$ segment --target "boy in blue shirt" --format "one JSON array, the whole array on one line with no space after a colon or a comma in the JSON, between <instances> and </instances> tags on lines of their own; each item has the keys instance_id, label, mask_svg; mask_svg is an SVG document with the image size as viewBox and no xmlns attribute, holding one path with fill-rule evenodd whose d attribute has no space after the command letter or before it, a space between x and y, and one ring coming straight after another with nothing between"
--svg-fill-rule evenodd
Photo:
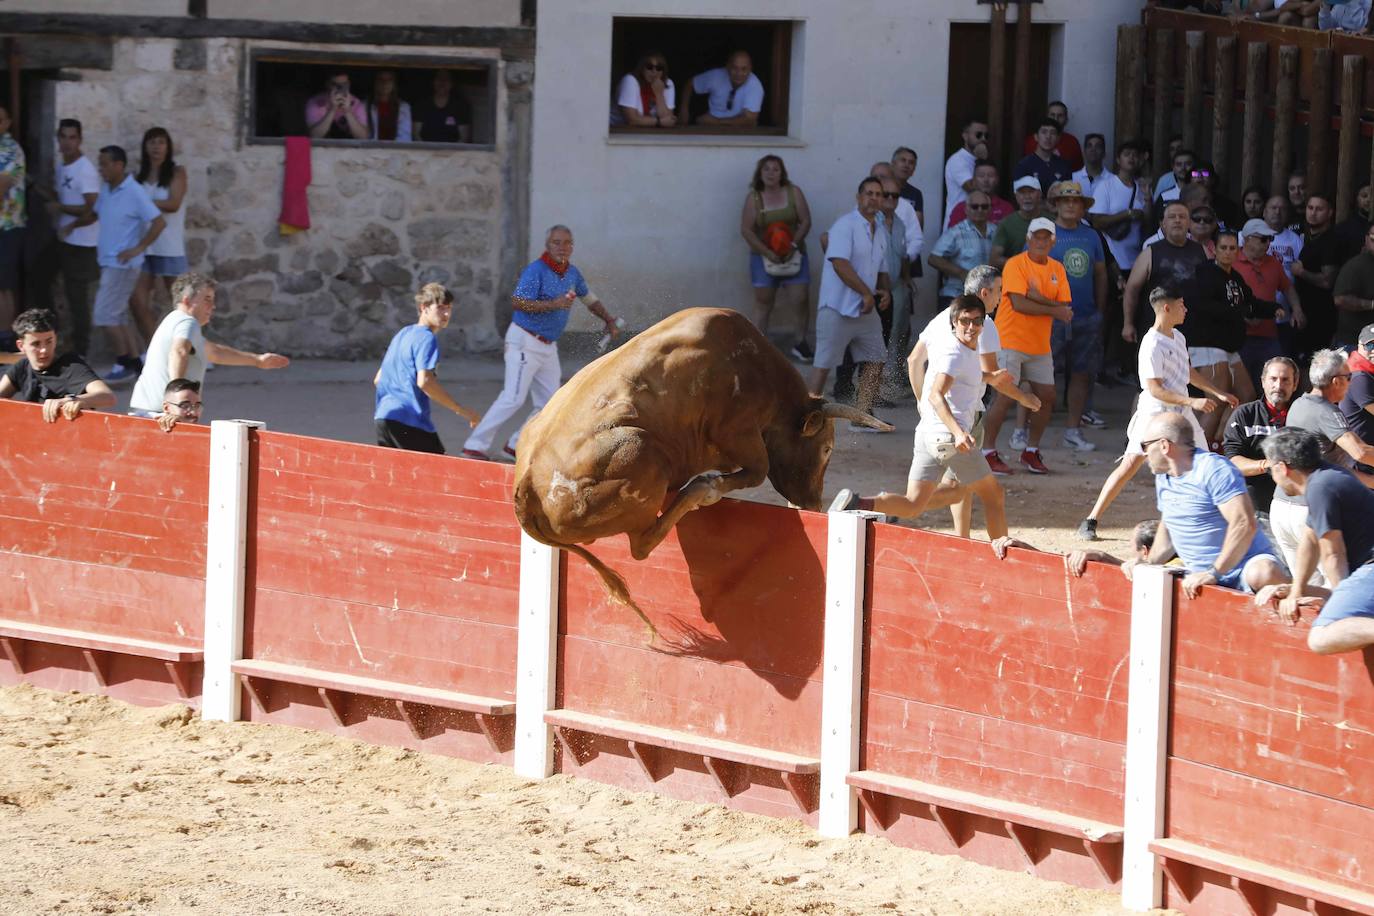
<instances>
[{"instance_id":1,"label":"boy in blue shirt","mask_svg":"<svg viewBox=\"0 0 1374 916\"><path fill-rule=\"evenodd\" d=\"M439 357L436 333L448 325L452 314L453 294L439 283L425 284L416 297L418 322L398 332L391 342L375 377L376 396L375 419L378 445L444 455L445 450L430 416L431 399L468 420L471 427L480 420L479 414L455 402L438 381L436 370Z\"/></svg>"}]
</instances>

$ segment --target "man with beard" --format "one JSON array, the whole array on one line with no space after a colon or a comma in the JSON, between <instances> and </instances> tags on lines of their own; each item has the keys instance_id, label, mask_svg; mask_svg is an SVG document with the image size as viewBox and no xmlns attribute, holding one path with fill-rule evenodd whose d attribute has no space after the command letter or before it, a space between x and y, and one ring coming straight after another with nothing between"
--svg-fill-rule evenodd
<instances>
[{"instance_id":1,"label":"man with beard","mask_svg":"<svg viewBox=\"0 0 1374 916\"><path fill-rule=\"evenodd\" d=\"M1305 224L1299 256L1289 265L1306 318L1306 325L1297 332L1295 339L1299 359L1305 360L1318 350L1329 346L1336 330L1336 313L1332 292L1341 263L1339 243L1332 228L1332 204L1324 195L1315 193L1307 198L1305 209Z\"/></svg>"},{"instance_id":2,"label":"man with beard","mask_svg":"<svg viewBox=\"0 0 1374 916\"><path fill-rule=\"evenodd\" d=\"M1209 261L1202 246L1188 238L1190 207L1179 201L1172 201L1164 207L1162 219L1164 238L1147 246L1135 261L1124 289L1122 338L1129 343L1136 343L1155 320L1151 310L1138 308L1141 296L1160 286L1169 286L1187 303L1198 296L1197 273Z\"/></svg>"},{"instance_id":3,"label":"man with beard","mask_svg":"<svg viewBox=\"0 0 1374 916\"><path fill-rule=\"evenodd\" d=\"M1262 523L1267 523L1274 490L1274 483L1269 475L1270 464L1263 454L1264 439L1285 427L1288 410L1298 383L1298 368L1296 363L1287 357L1280 356L1269 360L1264 366L1260 382L1263 393L1261 398L1241 405L1233 411L1223 439L1222 454L1232 462L1245 478L1253 503Z\"/></svg>"}]
</instances>

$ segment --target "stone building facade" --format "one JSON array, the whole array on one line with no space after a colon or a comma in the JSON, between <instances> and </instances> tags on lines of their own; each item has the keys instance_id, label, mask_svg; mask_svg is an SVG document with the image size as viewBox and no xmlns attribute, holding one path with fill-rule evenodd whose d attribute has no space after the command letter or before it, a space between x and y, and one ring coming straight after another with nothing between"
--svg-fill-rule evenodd
<instances>
[{"instance_id":1,"label":"stone building facade","mask_svg":"<svg viewBox=\"0 0 1374 916\"><path fill-rule=\"evenodd\" d=\"M424 282L440 281L452 288L458 301L446 346L471 351L497 349L509 308L504 304L526 253L531 61L498 46L309 44L308 54L376 66L395 58L443 67L448 60L487 66L492 77L489 142L451 147L335 141L312 145L309 230L284 235L279 228L285 155L283 141L254 138L252 94L271 87L253 87L253 55L303 51L300 43L223 35L198 38L112 36L100 67L76 67L29 77L25 140L34 172L50 177L56 119L78 117L84 124L84 149L91 159L107 143L125 147L135 170L143 132L152 125L166 127L175 142L177 160L187 167L186 229L189 266L221 281L214 331L242 346L304 356L350 358L378 356L398 327L414 319L413 295Z\"/></svg>"}]
</instances>

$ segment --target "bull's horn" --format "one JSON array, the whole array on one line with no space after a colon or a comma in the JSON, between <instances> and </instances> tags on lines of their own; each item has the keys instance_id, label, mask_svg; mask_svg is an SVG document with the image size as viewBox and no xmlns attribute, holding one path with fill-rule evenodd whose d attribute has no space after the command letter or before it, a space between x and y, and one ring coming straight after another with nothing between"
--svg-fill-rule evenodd
<instances>
[{"instance_id":1,"label":"bull's horn","mask_svg":"<svg viewBox=\"0 0 1374 916\"><path fill-rule=\"evenodd\" d=\"M826 417L838 419L847 419L862 426L885 431L892 431L895 427L850 405L832 402L828 402L824 405L823 412Z\"/></svg>"}]
</instances>

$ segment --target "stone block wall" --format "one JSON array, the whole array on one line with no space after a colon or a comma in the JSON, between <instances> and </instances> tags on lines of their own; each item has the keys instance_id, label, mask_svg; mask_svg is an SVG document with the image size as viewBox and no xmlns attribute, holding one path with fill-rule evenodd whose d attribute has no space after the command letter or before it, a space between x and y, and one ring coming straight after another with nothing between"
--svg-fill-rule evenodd
<instances>
[{"instance_id":1,"label":"stone block wall","mask_svg":"<svg viewBox=\"0 0 1374 916\"><path fill-rule=\"evenodd\" d=\"M505 113L514 101L528 111L528 81L521 72L516 92L506 90L505 70L527 65L498 63L495 149L411 150L404 146L315 146L312 150L312 182L308 191L312 229L284 236L278 228L285 151L281 145L247 143L246 57L252 47L284 48L290 45L239 40L119 39L111 71L74 71L81 78L55 82L56 114L83 120L86 152L93 160L101 145L123 145L135 170L143 131L158 124L169 131L190 179L186 205L187 255L191 268L213 275L222 284L211 333L236 345L303 356L349 358L378 356L399 326L415 319L413 296L423 282L442 281L454 291L458 303L445 347L475 351L499 348L498 307L524 254L503 241L527 234L510 223L523 220L520 185L528 179L510 169L510 160L528 162L526 150L512 156L507 139L512 133ZM403 48L396 53L456 58L499 58L499 49ZM357 48L311 47L312 51L358 55ZM368 56L389 50L368 46Z\"/></svg>"}]
</instances>

